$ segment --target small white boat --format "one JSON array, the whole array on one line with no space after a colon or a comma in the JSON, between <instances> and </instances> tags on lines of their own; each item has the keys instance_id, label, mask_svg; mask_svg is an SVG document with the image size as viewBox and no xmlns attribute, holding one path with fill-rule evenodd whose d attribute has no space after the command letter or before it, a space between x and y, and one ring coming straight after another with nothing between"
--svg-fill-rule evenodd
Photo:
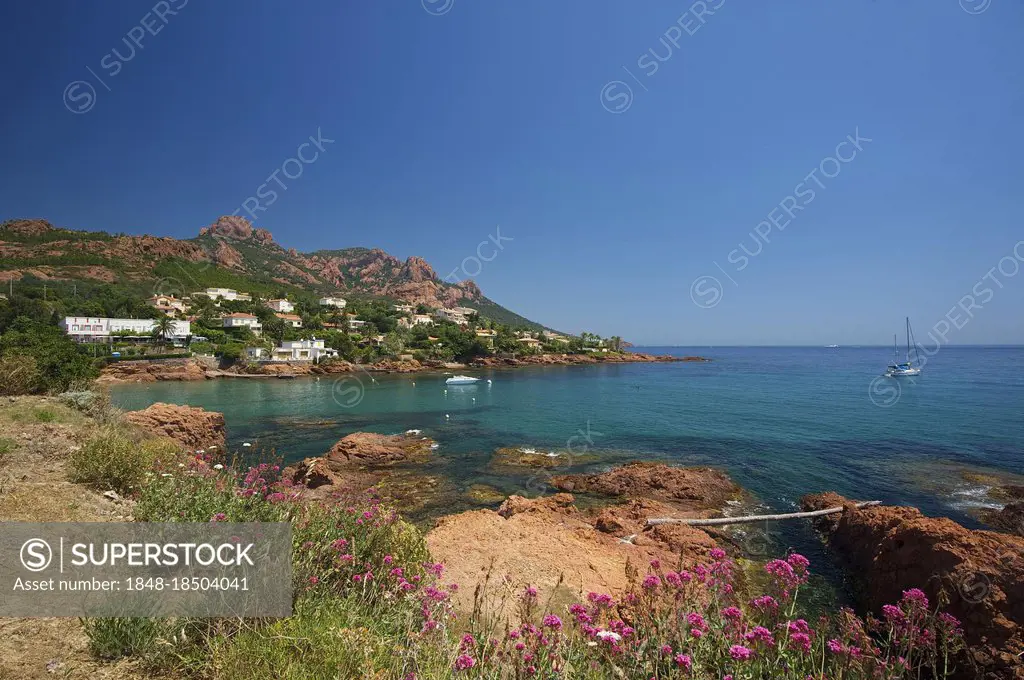
<instances>
[{"instance_id":1,"label":"small white boat","mask_svg":"<svg viewBox=\"0 0 1024 680\"><path fill-rule=\"evenodd\" d=\"M481 379L479 378L461 375L457 375L446 379L446 385L464 385L475 384Z\"/></svg>"}]
</instances>

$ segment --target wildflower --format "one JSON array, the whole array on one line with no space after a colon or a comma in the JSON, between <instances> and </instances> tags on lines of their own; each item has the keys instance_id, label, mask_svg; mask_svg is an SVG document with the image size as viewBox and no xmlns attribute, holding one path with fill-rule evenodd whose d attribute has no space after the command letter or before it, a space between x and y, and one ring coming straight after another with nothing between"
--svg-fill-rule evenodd
<instances>
[{"instance_id":1,"label":"wildflower","mask_svg":"<svg viewBox=\"0 0 1024 680\"><path fill-rule=\"evenodd\" d=\"M517 639L521 636L520 635L519 631L513 629L513 630L509 631L508 636L511 639Z\"/></svg>"},{"instance_id":2,"label":"wildflower","mask_svg":"<svg viewBox=\"0 0 1024 680\"><path fill-rule=\"evenodd\" d=\"M657 588L661 583L660 579L657 575L653 574L648 574L644 579L642 583L642 587L646 590L653 590Z\"/></svg>"},{"instance_id":3,"label":"wildflower","mask_svg":"<svg viewBox=\"0 0 1024 680\"><path fill-rule=\"evenodd\" d=\"M752 650L741 645L732 645L729 650L731 657L736 660L746 661L752 656Z\"/></svg>"},{"instance_id":4,"label":"wildflower","mask_svg":"<svg viewBox=\"0 0 1024 680\"><path fill-rule=\"evenodd\" d=\"M883 615L888 622L895 624L905 623L906 617L903 611L895 605L888 604L883 606L882 609Z\"/></svg>"},{"instance_id":5,"label":"wildflower","mask_svg":"<svg viewBox=\"0 0 1024 680\"><path fill-rule=\"evenodd\" d=\"M721 612L721 616L724 618L734 620L738 620L742 617L742 613L737 607L733 606L725 607Z\"/></svg>"},{"instance_id":6,"label":"wildflower","mask_svg":"<svg viewBox=\"0 0 1024 680\"><path fill-rule=\"evenodd\" d=\"M716 548L711 550L709 554L711 558L718 561L726 559L726 553L719 548Z\"/></svg>"},{"instance_id":7,"label":"wildflower","mask_svg":"<svg viewBox=\"0 0 1024 680\"><path fill-rule=\"evenodd\" d=\"M751 605L756 609L763 612L773 613L778 611L779 606L777 601L771 595L763 595L752 600Z\"/></svg>"},{"instance_id":8,"label":"wildflower","mask_svg":"<svg viewBox=\"0 0 1024 680\"><path fill-rule=\"evenodd\" d=\"M689 613L687 616L687 623L693 628L699 630L706 630L707 625L703 617L697 613Z\"/></svg>"},{"instance_id":9,"label":"wildflower","mask_svg":"<svg viewBox=\"0 0 1024 680\"><path fill-rule=\"evenodd\" d=\"M658 559L654 559L650 561L650 563L651 568L658 569L660 568L660 562Z\"/></svg>"},{"instance_id":10,"label":"wildflower","mask_svg":"<svg viewBox=\"0 0 1024 680\"><path fill-rule=\"evenodd\" d=\"M619 642L622 638L620 635L612 631L604 630L596 632L595 637L603 641Z\"/></svg>"},{"instance_id":11,"label":"wildflower","mask_svg":"<svg viewBox=\"0 0 1024 680\"><path fill-rule=\"evenodd\" d=\"M681 588L683 584L679 574L675 572L670 571L665 574L665 581L671 585L677 588Z\"/></svg>"},{"instance_id":12,"label":"wildflower","mask_svg":"<svg viewBox=\"0 0 1024 680\"><path fill-rule=\"evenodd\" d=\"M549 614L543 617L543 625L546 627L551 628L555 630L560 630L562 627L562 623L561 619L557 615Z\"/></svg>"},{"instance_id":13,"label":"wildflower","mask_svg":"<svg viewBox=\"0 0 1024 680\"><path fill-rule=\"evenodd\" d=\"M533 599L537 597L537 589L533 586L526 586L524 593L524 599Z\"/></svg>"},{"instance_id":14,"label":"wildflower","mask_svg":"<svg viewBox=\"0 0 1024 680\"><path fill-rule=\"evenodd\" d=\"M473 636L467 633L462 637L460 645L462 649L466 649L470 648L474 646L476 642Z\"/></svg>"},{"instance_id":15,"label":"wildflower","mask_svg":"<svg viewBox=\"0 0 1024 680\"><path fill-rule=\"evenodd\" d=\"M401 578L404 573L402 568L397 567L389 571L390 575L397 578Z\"/></svg>"},{"instance_id":16,"label":"wildflower","mask_svg":"<svg viewBox=\"0 0 1024 680\"><path fill-rule=\"evenodd\" d=\"M927 610L929 606L929 601L924 592L917 588L913 588L903 592L903 596L901 602L910 605L911 608L918 607L923 610Z\"/></svg>"},{"instance_id":17,"label":"wildflower","mask_svg":"<svg viewBox=\"0 0 1024 680\"><path fill-rule=\"evenodd\" d=\"M685 654L679 653L674 658L676 665L682 667L688 671L692 668L692 660L690 656Z\"/></svg>"},{"instance_id":18,"label":"wildflower","mask_svg":"<svg viewBox=\"0 0 1024 680\"><path fill-rule=\"evenodd\" d=\"M769 646L774 646L774 639L771 632L767 629L761 626L756 626L744 636L748 641L757 642L762 642Z\"/></svg>"},{"instance_id":19,"label":"wildflower","mask_svg":"<svg viewBox=\"0 0 1024 680\"><path fill-rule=\"evenodd\" d=\"M827 642L827 646L830 651L834 654L843 654L846 650L840 641L836 639L832 639Z\"/></svg>"},{"instance_id":20,"label":"wildflower","mask_svg":"<svg viewBox=\"0 0 1024 680\"><path fill-rule=\"evenodd\" d=\"M475 664L475 660L470 656L462 653L456 660L454 667L456 671L461 671L471 669Z\"/></svg>"},{"instance_id":21,"label":"wildflower","mask_svg":"<svg viewBox=\"0 0 1024 680\"><path fill-rule=\"evenodd\" d=\"M318 577L316 576L311 576L309 579L309 583L313 585L316 585L319 581Z\"/></svg>"},{"instance_id":22,"label":"wildflower","mask_svg":"<svg viewBox=\"0 0 1024 680\"><path fill-rule=\"evenodd\" d=\"M807 653L811 651L811 641L810 636L806 633L797 632L790 635L790 640L789 644L790 648L798 650Z\"/></svg>"},{"instance_id":23,"label":"wildflower","mask_svg":"<svg viewBox=\"0 0 1024 680\"><path fill-rule=\"evenodd\" d=\"M960 621L954 616L946 612L943 612L938 615L938 620L947 631L949 634L958 634L961 632L962 628Z\"/></svg>"},{"instance_id":24,"label":"wildflower","mask_svg":"<svg viewBox=\"0 0 1024 680\"><path fill-rule=\"evenodd\" d=\"M787 562L798 572L807 570L810 563L806 557L797 553L793 553L787 558Z\"/></svg>"},{"instance_id":25,"label":"wildflower","mask_svg":"<svg viewBox=\"0 0 1024 680\"><path fill-rule=\"evenodd\" d=\"M211 522L218 522L225 521L227 518L226 513L218 512L211 517Z\"/></svg>"},{"instance_id":26,"label":"wildflower","mask_svg":"<svg viewBox=\"0 0 1024 680\"><path fill-rule=\"evenodd\" d=\"M673 651L671 645L663 644L660 648L660 653L664 656L671 656Z\"/></svg>"},{"instance_id":27,"label":"wildflower","mask_svg":"<svg viewBox=\"0 0 1024 680\"><path fill-rule=\"evenodd\" d=\"M390 565L393 561L393 557L390 555L385 555L384 560L383 560L385 565Z\"/></svg>"}]
</instances>

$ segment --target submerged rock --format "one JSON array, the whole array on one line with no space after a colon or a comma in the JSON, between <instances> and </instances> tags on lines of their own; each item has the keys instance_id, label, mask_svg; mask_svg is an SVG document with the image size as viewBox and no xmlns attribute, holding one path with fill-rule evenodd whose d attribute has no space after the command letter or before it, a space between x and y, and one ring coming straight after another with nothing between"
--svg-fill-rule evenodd
<instances>
[{"instance_id":1,"label":"submerged rock","mask_svg":"<svg viewBox=\"0 0 1024 680\"><path fill-rule=\"evenodd\" d=\"M143 410L124 413L124 419L150 434L170 438L188 450L193 450L217 447L221 453L225 450L226 427L223 414L205 410L199 407L181 406L158 402Z\"/></svg>"},{"instance_id":2,"label":"submerged rock","mask_svg":"<svg viewBox=\"0 0 1024 680\"><path fill-rule=\"evenodd\" d=\"M857 510L850 501L834 493L805 496L801 504L806 511L838 506L846 507L843 513L817 519L815 524L825 535L830 545L864 586L864 605L876 613L884 605L898 601L903 591L914 587L922 589L933 603L940 603L940 592L950 599L945 609L962 620L971 661L978 666L978 675L969 670L963 677L1021 677L1024 667L1021 656L1024 652L1024 538L990 531L969 530L947 518L931 518L910 507L873 507Z\"/></svg>"},{"instance_id":3,"label":"submerged rock","mask_svg":"<svg viewBox=\"0 0 1024 680\"><path fill-rule=\"evenodd\" d=\"M584 462L580 456L536 449L529 447L501 447L494 452L492 461L494 465L545 468L565 467L577 463ZM591 460L594 456L588 456L586 460Z\"/></svg>"},{"instance_id":4,"label":"submerged rock","mask_svg":"<svg viewBox=\"0 0 1024 680\"><path fill-rule=\"evenodd\" d=\"M710 468L685 468L650 462L633 462L602 473L566 475L554 477L551 482L554 487L563 491L635 499L653 499L667 501L679 508L694 509L718 508L740 495L741 489L722 471Z\"/></svg>"},{"instance_id":5,"label":"submerged rock","mask_svg":"<svg viewBox=\"0 0 1024 680\"><path fill-rule=\"evenodd\" d=\"M506 498L506 494L492 486L484 484L473 484L465 491L465 496L472 501L482 504L494 504L502 502Z\"/></svg>"}]
</instances>

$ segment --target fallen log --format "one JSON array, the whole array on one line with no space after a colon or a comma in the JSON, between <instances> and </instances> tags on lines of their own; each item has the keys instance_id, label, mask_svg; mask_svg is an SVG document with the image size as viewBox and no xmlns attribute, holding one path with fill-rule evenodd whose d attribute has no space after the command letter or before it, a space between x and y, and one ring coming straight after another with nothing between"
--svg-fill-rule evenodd
<instances>
[{"instance_id":1,"label":"fallen log","mask_svg":"<svg viewBox=\"0 0 1024 680\"><path fill-rule=\"evenodd\" d=\"M728 517L704 519L670 518L649 518L646 523L647 527L664 524L684 524L692 526L711 526L744 523L818 517L842 512L844 507L839 506L820 510L779 514L745 516L741 517ZM868 501L855 504L857 509L880 505L882 501Z\"/></svg>"}]
</instances>

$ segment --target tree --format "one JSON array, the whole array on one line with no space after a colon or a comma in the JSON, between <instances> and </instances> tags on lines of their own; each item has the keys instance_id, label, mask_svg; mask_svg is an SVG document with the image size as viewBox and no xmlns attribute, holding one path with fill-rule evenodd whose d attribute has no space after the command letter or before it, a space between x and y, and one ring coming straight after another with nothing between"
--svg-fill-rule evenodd
<instances>
[{"instance_id":1,"label":"tree","mask_svg":"<svg viewBox=\"0 0 1024 680\"><path fill-rule=\"evenodd\" d=\"M0 339L0 358L10 365L22 365L26 373L23 390L33 392L66 392L71 386L94 379L99 372L92 359L81 352L79 346L71 340L57 327L26 317L19 317L13 322L8 330Z\"/></svg>"},{"instance_id":2,"label":"tree","mask_svg":"<svg viewBox=\"0 0 1024 680\"><path fill-rule=\"evenodd\" d=\"M175 323L173 319L165 315L163 315L155 319L154 326L152 330L152 335L163 343L165 345L167 340L175 334Z\"/></svg>"}]
</instances>

